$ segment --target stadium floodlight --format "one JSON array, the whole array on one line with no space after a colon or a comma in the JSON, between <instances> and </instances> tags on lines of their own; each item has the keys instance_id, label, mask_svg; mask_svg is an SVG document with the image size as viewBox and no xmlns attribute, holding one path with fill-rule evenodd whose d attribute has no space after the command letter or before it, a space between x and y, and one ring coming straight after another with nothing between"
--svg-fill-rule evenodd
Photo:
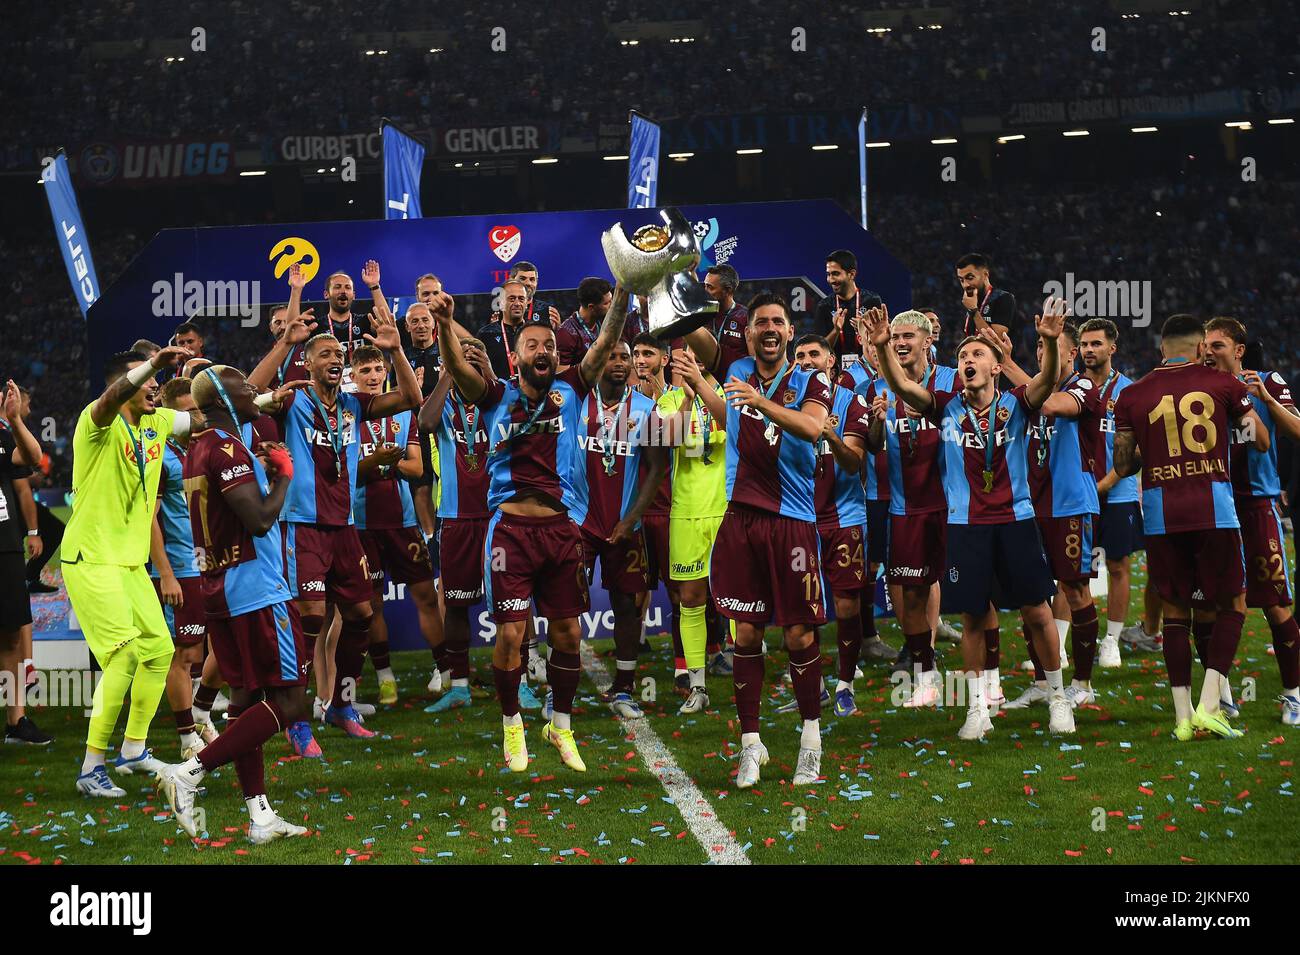
<instances>
[{"instance_id":1,"label":"stadium floodlight","mask_svg":"<svg viewBox=\"0 0 1300 955\"><path fill-rule=\"evenodd\" d=\"M868 142L864 145L869 149L878 148L885 148L889 147L893 144L888 141L878 141L876 142Z\"/></svg>"},{"instance_id":2,"label":"stadium floodlight","mask_svg":"<svg viewBox=\"0 0 1300 955\"><path fill-rule=\"evenodd\" d=\"M634 46L639 45L639 40L632 39L634 40L623 40L619 43L624 46Z\"/></svg>"},{"instance_id":3,"label":"stadium floodlight","mask_svg":"<svg viewBox=\"0 0 1300 955\"><path fill-rule=\"evenodd\" d=\"M813 151L825 151L836 150L839 148L838 144L816 144L811 147Z\"/></svg>"},{"instance_id":4,"label":"stadium floodlight","mask_svg":"<svg viewBox=\"0 0 1300 955\"><path fill-rule=\"evenodd\" d=\"M752 155L761 154L764 150L761 148L747 148L743 149L736 149L736 155Z\"/></svg>"},{"instance_id":5,"label":"stadium floodlight","mask_svg":"<svg viewBox=\"0 0 1300 955\"><path fill-rule=\"evenodd\" d=\"M1027 137L1023 134L1013 134L1005 136L998 137L998 144L1004 144L1015 141L1025 140Z\"/></svg>"},{"instance_id":6,"label":"stadium floodlight","mask_svg":"<svg viewBox=\"0 0 1300 955\"><path fill-rule=\"evenodd\" d=\"M326 173L326 169L322 167L316 170L317 174L322 174Z\"/></svg>"},{"instance_id":7,"label":"stadium floodlight","mask_svg":"<svg viewBox=\"0 0 1300 955\"><path fill-rule=\"evenodd\" d=\"M1287 125L1294 124L1295 122L1294 118L1276 118L1267 120L1269 125Z\"/></svg>"},{"instance_id":8,"label":"stadium floodlight","mask_svg":"<svg viewBox=\"0 0 1300 955\"><path fill-rule=\"evenodd\" d=\"M932 145L940 145L955 144L959 141L955 138L950 137L946 138L937 138L930 141Z\"/></svg>"},{"instance_id":9,"label":"stadium floodlight","mask_svg":"<svg viewBox=\"0 0 1300 955\"><path fill-rule=\"evenodd\" d=\"M684 160L692 157L696 154L693 152L680 152L676 153L669 153L668 156L671 159Z\"/></svg>"},{"instance_id":10,"label":"stadium floodlight","mask_svg":"<svg viewBox=\"0 0 1300 955\"><path fill-rule=\"evenodd\" d=\"M1131 127L1131 133L1148 133L1157 132L1158 128L1154 126L1146 126L1142 127Z\"/></svg>"},{"instance_id":11,"label":"stadium floodlight","mask_svg":"<svg viewBox=\"0 0 1300 955\"><path fill-rule=\"evenodd\" d=\"M433 54L444 52L444 48L438 48L430 48L428 52Z\"/></svg>"},{"instance_id":12,"label":"stadium floodlight","mask_svg":"<svg viewBox=\"0 0 1300 955\"><path fill-rule=\"evenodd\" d=\"M462 168L464 164L463 162L458 162L454 163L454 168Z\"/></svg>"},{"instance_id":13,"label":"stadium floodlight","mask_svg":"<svg viewBox=\"0 0 1300 955\"><path fill-rule=\"evenodd\" d=\"M873 34L882 35L893 31L888 27L874 27L867 29L867 32Z\"/></svg>"},{"instance_id":14,"label":"stadium floodlight","mask_svg":"<svg viewBox=\"0 0 1300 955\"><path fill-rule=\"evenodd\" d=\"M607 155L603 157L603 160L608 161L621 161L626 160L630 157L627 155Z\"/></svg>"},{"instance_id":15,"label":"stadium floodlight","mask_svg":"<svg viewBox=\"0 0 1300 955\"><path fill-rule=\"evenodd\" d=\"M1225 127L1243 130L1249 130L1253 127L1250 121L1232 121L1224 123Z\"/></svg>"},{"instance_id":16,"label":"stadium floodlight","mask_svg":"<svg viewBox=\"0 0 1300 955\"><path fill-rule=\"evenodd\" d=\"M1063 137L1085 137L1091 134L1088 130L1069 130L1062 133Z\"/></svg>"},{"instance_id":17,"label":"stadium floodlight","mask_svg":"<svg viewBox=\"0 0 1300 955\"><path fill-rule=\"evenodd\" d=\"M532 160L532 164L538 165L553 164L558 163L558 158L552 157L542 157Z\"/></svg>"},{"instance_id":18,"label":"stadium floodlight","mask_svg":"<svg viewBox=\"0 0 1300 955\"><path fill-rule=\"evenodd\" d=\"M369 49L365 51L365 55L370 56L371 56L375 55L376 51L372 49Z\"/></svg>"},{"instance_id":19,"label":"stadium floodlight","mask_svg":"<svg viewBox=\"0 0 1300 955\"><path fill-rule=\"evenodd\" d=\"M239 177L253 177L264 176L267 174L267 170L263 169L264 170L246 170L239 172Z\"/></svg>"}]
</instances>

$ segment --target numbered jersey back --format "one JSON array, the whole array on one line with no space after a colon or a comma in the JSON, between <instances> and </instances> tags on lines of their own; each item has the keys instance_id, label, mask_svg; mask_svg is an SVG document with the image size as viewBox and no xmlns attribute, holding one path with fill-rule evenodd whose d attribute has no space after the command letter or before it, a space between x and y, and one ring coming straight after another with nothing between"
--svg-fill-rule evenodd
<instances>
[{"instance_id":1,"label":"numbered jersey back","mask_svg":"<svg viewBox=\"0 0 1300 955\"><path fill-rule=\"evenodd\" d=\"M1116 432L1132 431L1142 460L1141 480L1144 527L1146 534L1165 534L1216 528L1237 528L1239 524L1234 505L1229 466L1229 451L1234 423L1253 408L1245 386L1233 376L1193 362L1162 365L1123 391L1114 409Z\"/></svg>"}]
</instances>

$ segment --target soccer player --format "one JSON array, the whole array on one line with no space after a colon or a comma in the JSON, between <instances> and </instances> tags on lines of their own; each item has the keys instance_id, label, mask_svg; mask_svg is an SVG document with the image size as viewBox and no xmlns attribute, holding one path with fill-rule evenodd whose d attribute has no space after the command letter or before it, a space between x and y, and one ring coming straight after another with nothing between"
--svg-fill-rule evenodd
<instances>
[{"instance_id":1,"label":"soccer player","mask_svg":"<svg viewBox=\"0 0 1300 955\"><path fill-rule=\"evenodd\" d=\"M1241 527L1247 576L1246 605L1250 608L1261 608L1268 622L1282 683L1281 722L1291 726L1300 725L1300 630L1292 611L1291 576L1277 500L1281 493L1276 436L1280 433L1292 441L1300 441L1300 413L1294 404L1288 384L1279 373L1244 369L1242 364L1247 340L1245 327L1234 318L1216 317L1206 324L1206 362L1244 382L1255 411L1269 432L1270 446L1259 451L1240 429L1233 430L1230 463L1235 507ZM1196 646L1205 665L1213 651L1212 641L1199 640ZM1204 612L1198 607L1193 627L1199 625ZM1230 704L1231 691L1221 694Z\"/></svg>"},{"instance_id":2,"label":"soccer player","mask_svg":"<svg viewBox=\"0 0 1300 955\"><path fill-rule=\"evenodd\" d=\"M612 302L612 288L607 280L596 277L587 277L580 282L577 289L578 310L562 322L556 330L557 344L561 366L577 366L598 335L602 321Z\"/></svg>"},{"instance_id":3,"label":"soccer player","mask_svg":"<svg viewBox=\"0 0 1300 955\"><path fill-rule=\"evenodd\" d=\"M795 344L795 362L806 372L825 375L829 383L829 410L817 448L818 457L814 495L818 532L825 570L824 576L831 590L837 623L838 655L838 676L833 707L837 716L851 716L856 710L852 685L862 642L862 592L866 570L864 558L866 528L865 497L861 475L871 417L869 402L850 388L836 383L836 358L829 342L819 335L804 335Z\"/></svg>"},{"instance_id":4,"label":"soccer player","mask_svg":"<svg viewBox=\"0 0 1300 955\"><path fill-rule=\"evenodd\" d=\"M942 479L939 431L933 422L899 398L882 378L871 385L866 397L873 407L880 407L868 439L868 449L883 456L889 477L887 549L886 578L902 630L913 676L911 695L903 705L908 708L931 707L939 704L941 687L932 644L932 617L937 616L937 583L945 567L947 505ZM891 319L889 348L906 378L931 392L950 392L956 390L956 369L929 364L929 345L936 335L930 318L923 313L909 309ZM985 660L986 699L999 699L996 661Z\"/></svg>"},{"instance_id":5,"label":"soccer player","mask_svg":"<svg viewBox=\"0 0 1300 955\"><path fill-rule=\"evenodd\" d=\"M488 435L483 411L456 391L449 368L444 364L437 390L421 409L418 422L423 433L434 433L441 473L438 507L438 548L443 559L442 576L445 638L440 656L435 647L435 662L447 681L440 681L447 691L424 712L439 713L471 704L469 657L471 630L469 608L483 598L483 549L488 523ZM467 337L460 340L463 355L486 383L495 379L482 341Z\"/></svg>"},{"instance_id":6,"label":"soccer player","mask_svg":"<svg viewBox=\"0 0 1300 955\"><path fill-rule=\"evenodd\" d=\"M183 468L188 440L168 438L165 445L154 521L151 530L150 571L175 648L165 690L180 739L182 760L187 759L217 736L211 721L197 726L194 716L191 666L203 663L203 650L207 635L206 616L183 482ZM178 411L194 412L195 404L191 395L191 378L181 376L169 380L161 390L161 406Z\"/></svg>"},{"instance_id":7,"label":"soccer player","mask_svg":"<svg viewBox=\"0 0 1300 955\"><path fill-rule=\"evenodd\" d=\"M987 256L977 253L962 255L955 265L957 279L962 289L962 304L966 311L964 334L969 337L977 335L982 328L989 327L1014 339L1019 329L1014 295L1003 289L995 289L991 282L991 262Z\"/></svg>"},{"instance_id":8,"label":"soccer player","mask_svg":"<svg viewBox=\"0 0 1300 955\"><path fill-rule=\"evenodd\" d=\"M365 326L360 318L351 311L355 296L352 279L347 273L339 271L330 274L326 279L327 323L320 333L332 335L339 341L343 351L344 375L340 387L345 392L352 392L350 357L355 348L365 344L366 336ZM301 295L306 281L300 266L296 263L288 270L288 281L291 289L286 324L299 320L315 328L311 309L300 312ZM309 380L304 342L299 342L296 347L286 353L277 369L279 381ZM374 297L377 305L385 305L380 285L380 268L376 260L368 260L363 267L362 278ZM249 379L254 380L257 375L256 369Z\"/></svg>"},{"instance_id":9,"label":"soccer player","mask_svg":"<svg viewBox=\"0 0 1300 955\"><path fill-rule=\"evenodd\" d=\"M103 676L95 691L85 754L76 788L87 796L122 799L127 793L110 781L105 768L105 751L128 692L132 702L116 770L125 774L155 771L163 765L146 750L147 731L164 689L174 650L161 606L145 568L166 438L190 433L190 414L157 407L155 374L188 357L187 349L168 345L147 361L132 351L111 356L105 367L106 390L82 411L74 432L73 509L61 550L62 571L69 598Z\"/></svg>"},{"instance_id":10,"label":"soccer player","mask_svg":"<svg viewBox=\"0 0 1300 955\"><path fill-rule=\"evenodd\" d=\"M190 389L209 426L189 444L183 472L195 547L193 557L201 569L202 592L215 657L232 691L228 726L219 737L178 765L165 767L160 776L160 787L182 829L192 838L200 833L193 807L197 791L207 772L233 762L244 795L250 821L247 838L255 844L307 833L305 828L287 822L272 809L265 787L263 744L309 712L306 697L307 646L285 574L279 515L294 475L293 462L285 446L263 441L252 451L245 445L246 426L259 415L257 391L236 368L215 366L200 373ZM286 399L291 392L280 390L272 397L275 403Z\"/></svg>"},{"instance_id":11,"label":"soccer player","mask_svg":"<svg viewBox=\"0 0 1300 955\"><path fill-rule=\"evenodd\" d=\"M356 738L370 738L375 734L363 726L353 705L368 643L372 591L365 551L355 528L353 505L361 431L366 420L380 420L419 405L420 394L413 370L401 348L395 319L379 297L370 319L374 333L362 333L365 341L389 352L399 389L378 395L342 392L346 348L333 334L312 334L301 318L294 319L248 379L255 388L267 387L292 349L301 344L311 387L287 396L275 417L291 453L299 463L298 479L291 485L283 512L291 583L295 584L303 630L314 645L322 634L328 600L341 614L341 630L335 654L337 670L324 720ZM319 751L308 724L300 720L288 729L289 740L299 755Z\"/></svg>"},{"instance_id":12,"label":"soccer player","mask_svg":"<svg viewBox=\"0 0 1300 955\"><path fill-rule=\"evenodd\" d=\"M709 705L705 671L709 640L708 619L711 555L719 526L727 509L726 406L723 390L689 349L673 355L672 370L682 386L669 390L659 399L658 409L665 426L666 444L673 446L671 486L672 496L667 539L669 575L675 588L683 663L688 679L688 696L679 709L679 714L702 713Z\"/></svg>"},{"instance_id":13,"label":"soccer player","mask_svg":"<svg viewBox=\"0 0 1300 955\"><path fill-rule=\"evenodd\" d=\"M933 393L905 376L892 349L886 348L891 332L886 308L870 310L870 339L877 347L882 374L893 392L939 427L948 523L946 583L942 591L945 608L962 613L964 662L967 672L968 717L957 735L964 740L980 739L993 728L985 695L986 631L998 625L995 604L1020 607L1027 638L1036 642L1050 688L1050 732L1073 733L1073 713L1065 695L1050 607L1054 586L1035 523L1027 472L1027 428L1056 386L1059 356L1055 344L1065 321L1065 304L1049 297L1035 323L1046 344L1039 372L1030 382L1003 393L997 386L1003 355L999 347L981 339L967 337L957 349L959 391Z\"/></svg>"},{"instance_id":14,"label":"soccer player","mask_svg":"<svg viewBox=\"0 0 1300 955\"><path fill-rule=\"evenodd\" d=\"M1206 354L1205 332L1198 318L1178 313L1166 320L1161 331L1162 364L1123 391L1115 410L1114 471L1122 478L1141 471L1142 506L1149 570L1163 603L1164 652L1176 711L1175 738L1191 741L1197 728L1231 739L1243 735L1221 710L1221 680L1228 674L1240 639L1246 605L1245 570L1239 521L1234 505L1229 460L1232 425L1253 430L1254 448L1265 452L1271 445L1271 434L1254 409L1246 385L1226 373L1202 364ZM1190 610L1195 597L1217 610L1200 699L1194 710L1191 703Z\"/></svg>"},{"instance_id":15,"label":"soccer player","mask_svg":"<svg viewBox=\"0 0 1300 955\"><path fill-rule=\"evenodd\" d=\"M365 552L372 585L369 651L379 683L379 704L395 705L399 692L390 661L387 626L383 614L385 571L394 582L404 584L416 609L420 631L430 648L443 644L444 637L436 583L436 572L417 520L412 494L406 479L419 477L424 471L418 427L413 410L403 410L394 415L366 420L361 435L352 515ZM358 394L381 395L390 370L378 347L368 345L357 348L352 355L353 378Z\"/></svg>"},{"instance_id":16,"label":"soccer player","mask_svg":"<svg viewBox=\"0 0 1300 955\"><path fill-rule=\"evenodd\" d=\"M32 622L29 593L24 583L24 536L39 543L33 505L26 514L14 487L27 481L29 467L40 462L42 455L40 444L25 425L22 412L23 397L18 386L11 380L6 383L3 396L4 427L0 427L0 582L0 681L2 685L6 673L11 675L14 698L3 700L6 707L5 742L44 745L52 742L52 737L42 732L26 714L22 699L25 674L24 637L29 635Z\"/></svg>"},{"instance_id":17,"label":"soccer player","mask_svg":"<svg viewBox=\"0 0 1300 955\"><path fill-rule=\"evenodd\" d=\"M1118 329L1114 323L1105 318L1093 318L1081 324L1079 353L1084 367L1083 373L1091 382L1106 413L1098 422L1105 442L1105 453L1095 472L1101 510L1096 542L1104 552L1108 578L1107 631L1099 646L1098 661L1103 668L1120 667L1119 639L1129 610L1131 593L1129 559L1134 552L1142 549L1141 515L1136 475L1120 478L1112 472L1115 405L1120 395L1133 381L1112 366L1118 343Z\"/></svg>"},{"instance_id":18,"label":"soccer player","mask_svg":"<svg viewBox=\"0 0 1300 955\"><path fill-rule=\"evenodd\" d=\"M1062 668L1067 665L1064 647L1065 632L1070 631L1075 658L1074 676L1065 693L1073 708L1096 702L1091 683L1099 623L1089 583L1096 573L1093 561L1094 526L1099 510L1095 475L1098 461L1104 458L1100 425L1106 414L1098 388L1074 370L1079 331L1067 320L1057 340L1059 375L1054 393L1042 404L1040 420L1031 423L1029 446L1030 482L1036 515L1045 550L1059 589L1053 603ZM1020 697L1006 704L1007 709L1019 709L1048 699L1049 693L1041 663L1031 642L1028 648L1035 671L1035 681ZM1003 360L1003 372L1012 383L1026 383L1030 378L1009 358ZM980 333L993 339L1006 355L1012 346L1009 339L988 328ZM1037 349L1040 368L1047 345L1040 339Z\"/></svg>"},{"instance_id":19,"label":"soccer player","mask_svg":"<svg viewBox=\"0 0 1300 955\"><path fill-rule=\"evenodd\" d=\"M651 445L653 435L659 431L655 402L628 384L631 376L631 354L626 342L619 340L610 351L596 386L584 399L578 440L585 480L575 482L577 504L568 511L581 530L589 584L594 584L597 558L601 566L600 582L608 595L614 618L616 675L604 698L616 716L633 719L644 716L633 695L642 619L648 595L648 557L639 519L656 495L668 468L667 455L659 445ZM647 477L641 481L641 457L649 459Z\"/></svg>"},{"instance_id":20,"label":"soccer player","mask_svg":"<svg viewBox=\"0 0 1300 955\"><path fill-rule=\"evenodd\" d=\"M510 364L520 370L517 378L486 382L467 361L449 323L454 303L444 292L432 309L439 324L440 348L462 397L485 411L484 425L491 448L487 463L490 473L488 508L493 512L484 543L484 578L498 632L493 658L493 671L503 715L504 756L511 771L526 772L528 760L518 696L523 667L520 652L532 601L549 621L547 675L552 698L552 719L543 727L543 738L556 747L564 764L575 771L586 771L571 729L571 708L581 674L579 615L589 607L582 535L568 512L579 505L578 440L582 407L622 332L629 300L626 291L616 287L613 304L595 342L579 366L560 372L554 332L547 324L526 325L517 333Z\"/></svg>"},{"instance_id":21,"label":"soccer player","mask_svg":"<svg viewBox=\"0 0 1300 955\"><path fill-rule=\"evenodd\" d=\"M746 339L752 358L733 344L722 348L706 329L697 329L685 336L694 353L726 380L723 386L727 400L726 453L728 507L717 534L713 551L724 560L711 560L710 584L718 608L736 624L733 678L742 745L736 782L738 789L755 786L769 754L761 740L758 720L764 680L763 628L770 620L783 629L793 687L803 721L794 784L810 785L820 777L821 659L814 628L826 622L825 584L815 520L814 484L818 444L831 403L830 383L825 374L804 371L786 360L794 326L785 300L772 292L761 292L750 301Z\"/></svg>"}]
</instances>

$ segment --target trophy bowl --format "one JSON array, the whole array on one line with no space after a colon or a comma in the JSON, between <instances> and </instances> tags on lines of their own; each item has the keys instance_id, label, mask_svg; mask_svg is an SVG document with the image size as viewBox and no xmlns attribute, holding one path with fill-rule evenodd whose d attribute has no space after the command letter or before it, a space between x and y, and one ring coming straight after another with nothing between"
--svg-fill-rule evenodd
<instances>
[{"instance_id":1,"label":"trophy bowl","mask_svg":"<svg viewBox=\"0 0 1300 955\"><path fill-rule=\"evenodd\" d=\"M611 273L630 294L648 297L647 329L660 338L675 338L703 325L718 311L717 302L710 298L694 272L700 261L698 242L689 223L676 207L660 210L663 225L651 224L640 227L628 238L619 222L601 234L601 243Z\"/></svg>"}]
</instances>

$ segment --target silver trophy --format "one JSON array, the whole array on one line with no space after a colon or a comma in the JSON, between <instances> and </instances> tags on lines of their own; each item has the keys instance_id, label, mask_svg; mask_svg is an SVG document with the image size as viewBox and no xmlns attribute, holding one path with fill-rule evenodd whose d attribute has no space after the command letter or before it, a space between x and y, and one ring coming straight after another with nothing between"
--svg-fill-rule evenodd
<instances>
[{"instance_id":1,"label":"silver trophy","mask_svg":"<svg viewBox=\"0 0 1300 955\"><path fill-rule=\"evenodd\" d=\"M618 222L602 234L601 242L611 273L630 294L648 297L646 321L648 330L661 339L677 338L703 325L718 311L718 303L709 296L695 273L701 257L697 239L689 223L676 207L659 211L665 225L647 225L637 229L629 239Z\"/></svg>"}]
</instances>

